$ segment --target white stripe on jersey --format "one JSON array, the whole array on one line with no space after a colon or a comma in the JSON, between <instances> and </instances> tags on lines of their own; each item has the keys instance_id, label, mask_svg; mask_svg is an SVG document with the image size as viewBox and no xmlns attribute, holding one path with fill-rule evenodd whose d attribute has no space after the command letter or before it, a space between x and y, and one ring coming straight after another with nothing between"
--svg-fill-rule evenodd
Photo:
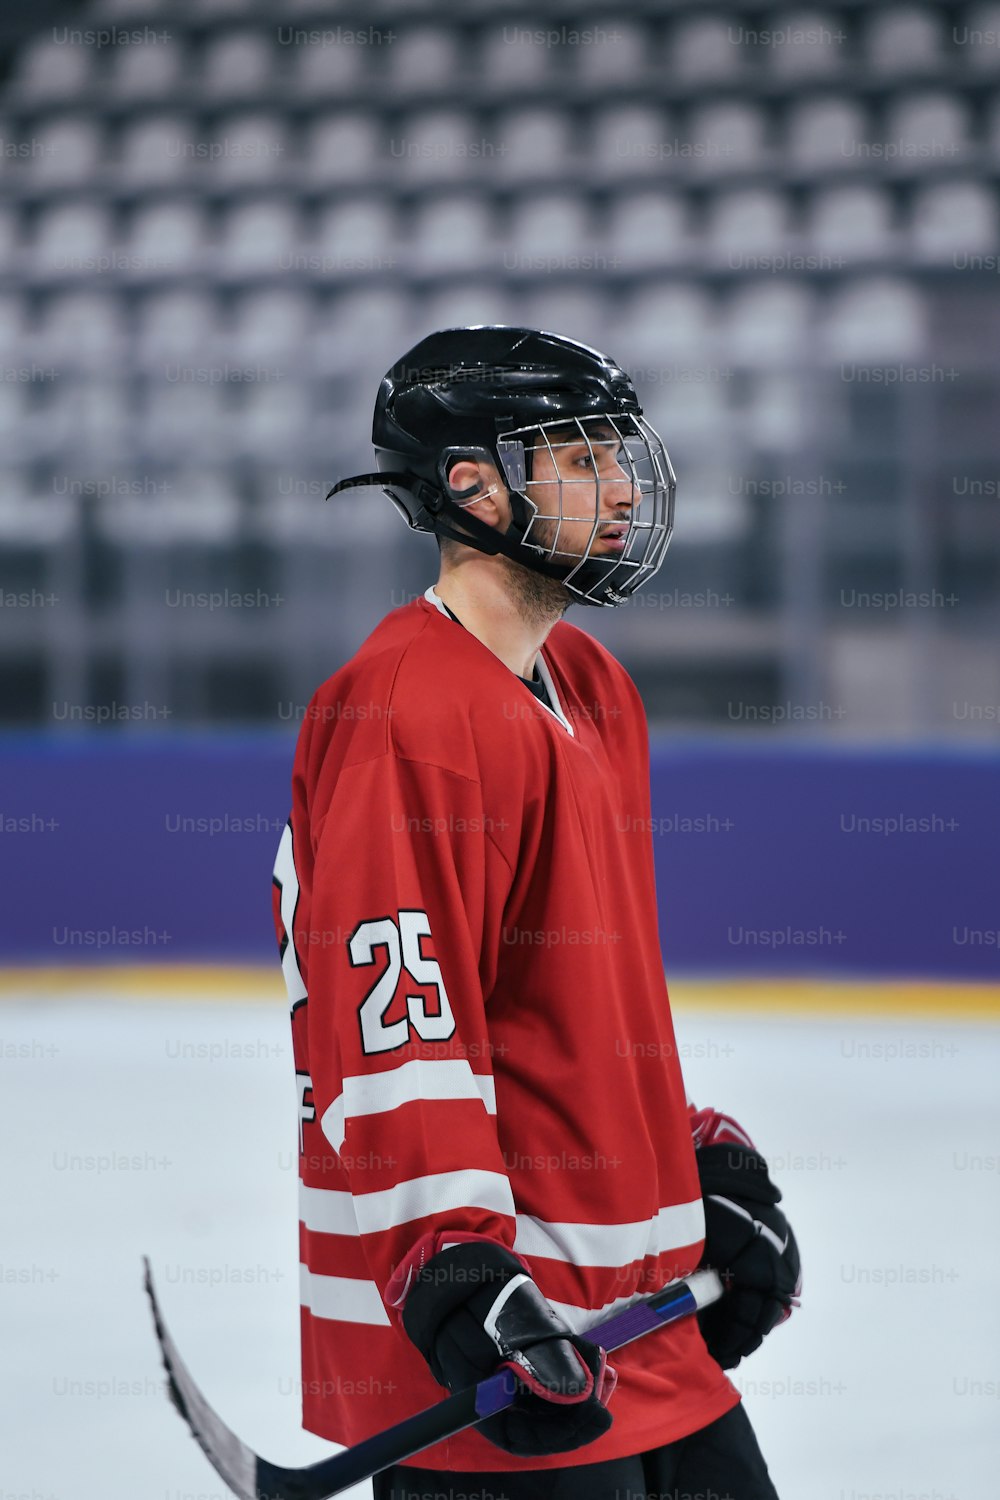
<instances>
[{"instance_id":1,"label":"white stripe on jersey","mask_svg":"<svg viewBox=\"0 0 1000 1500\"><path fill-rule=\"evenodd\" d=\"M312 1188L300 1183L300 1219L308 1231L357 1237L361 1233L375 1233L438 1211L474 1206L494 1209L506 1215L515 1215L507 1179L496 1173L461 1171L414 1178L389 1189L353 1197L349 1191ZM702 1199L662 1209L649 1221L627 1224L550 1223L524 1214L516 1214L515 1251L529 1258L552 1259L579 1267L623 1269L639 1261L695 1243L705 1234Z\"/></svg>"},{"instance_id":2,"label":"white stripe on jersey","mask_svg":"<svg viewBox=\"0 0 1000 1500\"><path fill-rule=\"evenodd\" d=\"M529 1256L549 1258L584 1267L616 1268L697 1242L704 1236L703 1202L700 1198L686 1203L662 1208L652 1220L608 1225L573 1222L568 1223L548 1222L518 1213L514 1251Z\"/></svg>"},{"instance_id":3,"label":"white stripe on jersey","mask_svg":"<svg viewBox=\"0 0 1000 1500\"><path fill-rule=\"evenodd\" d=\"M321 1189L307 1186L299 1180L299 1218L306 1229L315 1232L355 1237L359 1234L352 1195L349 1191Z\"/></svg>"},{"instance_id":4,"label":"white stripe on jersey","mask_svg":"<svg viewBox=\"0 0 1000 1500\"><path fill-rule=\"evenodd\" d=\"M408 1179L389 1189L355 1195L353 1201L359 1233L375 1233L439 1212L471 1207L486 1209L514 1218L515 1209L509 1181L503 1173L469 1170L459 1170Z\"/></svg>"},{"instance_id":5,"label":"white stripe on jersey","mask_svg":"<svg viewBox=\"0 0 1000 1500\"><path fill-rule=\"evenodd\" d=\"M342 1092L323 1115L321 1123L324 1134L338 1154L343 1147L347 1119L392 1111L402 1104L419 1100L461 1100L481 1098L489 1115L496 1115L495 1082L491 1075L474 1074L466 1059L430 1060L414 1059L391 1070L370 1074L344 1077Z\"/></svg>"},{"instance_id":6,"label":"white stripe on jersey","mask_svg":"<svg viewBox=\"0 0 1000 1500\"><path fill-rule=\"evenodd\" d=\"M364 1280L323 1275L311 1272L305 1265L300 1264L300 1305L309 1309L316 1317L377 1326L391 1326L390 1320L375 1283Z\"/></svg>"},{"instance_id":7,"label":"white stripe on jersey","mask_svg":"<svg viewBox=\"0 0 1000 1500\"><path fill-rule=\"evenodd\" d=\"M290 820L286 825L280 840L272 876L281 885L280 914L286 937L286 946L281 958L281 963L290 1003L293 1007L308 996L301 974L295 944L294 921L300 890L294 859L292 826Z\"/></svg>"},{"instance_id":8,"label":"white stripe on jersey","mask_svg":"<svg viewBox=\"0 0 1000 1500\"><path fill-rule=\"evenodd\" d=\"M315 1317L371 1326L392 1326L375 1282L312 1273L305 1265L300 1265L300 1301ZM649 1294L644 1292L616 1299L599 1310L548 1299L552 1308L576 1334L583 1333L597 1322L626 1309Z\"/></svg>"}]
</instances>

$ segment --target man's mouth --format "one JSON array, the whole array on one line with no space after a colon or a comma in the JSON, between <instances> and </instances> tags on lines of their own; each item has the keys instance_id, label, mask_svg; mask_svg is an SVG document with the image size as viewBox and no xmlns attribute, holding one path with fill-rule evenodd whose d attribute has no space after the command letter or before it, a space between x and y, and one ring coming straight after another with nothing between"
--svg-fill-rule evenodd
<instances>
[{"instance_id":1,"label":"man's mouth","mask_svg":"<svg viewBox=\"0 0 1000 1500\"><path fill-rule=\"evenodd\" d=\"M628 523L606 523L600 527L600 539L611 549L623 552L629 530Z\"/></svg>"}]
</instances>

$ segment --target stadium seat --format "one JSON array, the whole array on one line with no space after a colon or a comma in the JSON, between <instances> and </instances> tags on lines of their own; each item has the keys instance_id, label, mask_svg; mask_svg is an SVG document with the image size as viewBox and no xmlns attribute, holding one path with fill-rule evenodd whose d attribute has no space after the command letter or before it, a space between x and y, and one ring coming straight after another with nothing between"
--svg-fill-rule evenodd
<instances>
[{"instance_id":1,"label":"stadium seat","mask_svg":"<svg viewBox=\"0 0 1000 1500\"><path fill-rule=\"evenodd\" d=\"M863 148L872 136L866 109L860 100L838 95L826 95L815 98L806 98L792 104L785 119L784 140L788 161L807 171L838 170L863 163L866 159Z\"/></svg>"},{"instance_id":2,"label":"stadium seat","mask_svg":"<svg viewBox=\"0 0 1000 1500\"><path fill-rule=\"evenodd\" d=\"M38 218L29 258L32 277L56 278L93 276L102 270L101 256L107 257L112 247L112 233L107 212L101 205L89 201L71 200L43 209ZM106 271L110 270L110 265L102 267Z\"/></svg>"},{"instance_id":3,"label":"stadium seat","mask_svg":"<svg viewBox=\"0 0 1000 1500\"><path fill-rule=\"evenodd\" d=\"M958 24L954 27L953 34L961 60L981 72L1000 72L1000 6L994 2L972 8L958 19Z\"/></svg>"},{"instance_id":4,"label":"stadium seat","mask_svg":"<svg viewBox=\"0 0 1000 1500\"><path fill-rule=\"evenodd\" d=\"M227 355L244 366L278 363L302 372L308 362L308 349L313 313L313 299L296 287L289 286L250 293L244 296L232 311L232 330L225 341Z\"/></svg>"},{"instance_id":5,"label":"stadium seat","mask_svg":"<svg viewBox=\"0 0 1000 1500\"><path fill-rule=\"evenodd\" d=\"M88 372L87 378L67 380L53 396L50 409L46 414L45 426L56 440L48 450L72 455L88 467L97 463L120 462L132 440L132 419L124 377L108 378L102 368Z\"/></svg>"},{"instance_id":6,"label":"stadium seat","mask_svg":"<svg viewBox=\"0 0 1000 1500\"><path fill-rule=\"evenodd\" d=\"M394 100L402 100L429 92L438 92L447 81L458 81L462 75L463 62L457 28L438 25L406 25L401 28L392 45L385 50L385 84Z\"/></svg>"},{"instance_id":7,"label":"stadium seat","mask_svg":"<svg viewBox=\"0 0 1000 1500\"><path fill-rule=\"evenodd\" d=\"M421 296L414 313L416 320L412 336L414 340L440 328L481 324L518 325L523 317L523 306L519 297L514 297L509 290L491 279L452 281Z\"/></svg>"},{"instance_id":8,"label":"stadium seat","mask_svg":"<svg viewBox=\"0 0 1000 1500\"><path fill-rule=\"evenodd\" d=\"M122 302L110 291L72 291L54 296L44 308L36 334L36 345L39 358L61 369L100 369L121 368L126 340Z\"/></svg>"},{"instance_id":9,"label":"stadium seat","mask_svg":"<svg viewBox=\"0 0 1000 1500\"><path fill-rule=\"evenodd\" d=\"M689 17L680 17L676 23L669 55L668 75L682 81L698 84L718 83L738 78L745 70L747 60L745 47L738 44L733 37L739 35L739 21L733 16L723 17L718 15L702 16L696 14Z\"/></svg>"},{"instance_id":10,"label":"stadium seat","mask_svg":"<svg viewBox=\"0 0 1000 1500\"><path fill-rule=\"evenodd\" d=\"M620 259L623 269L628 271L672 265L683 261L692 253L692 242L689 232L688 200L682 195L661 188L624 192L615 195L606 213L606 247L608 255Z\"/></svg>"},{"instance_id":11,"label":"stadium seat","mask_svg":"<svg viewBox=\"0 0 1000 1500\"><path fill-rule=\"evenodd\" d=\"M152 383L139 392L134 410L139 448L152 462L174 464L180 454L187 460L210 459L217 461L222 453L232 459L232 445L222 385L196 380L197 368L189 364L176 369L177 379Z\"/></svg>"},{"instance_id":12,"label":"stadium seat","mask_svg":"<svg viewBox=\"0 0 1000 1500\"><path fill-rule=\"evenodd\" d=\"M772 278L763 282L756 280L737 286L723 311L723 330L720 343L728 358L737 364L752 367L796 365L806 354L813 315L813 295L807 285L786 279Z\"/></svg>"},{"instance_id":13,"label":"stadium seat","mask_svg":"<svg viewBox=\"0 0 1000 1500\"><path fill-rule=\"evenodd\" d=\"M918 287L901 278L886 276L853 281L836 287L822 313L816 347L821 354L834 361L853 361L864 362L913 359L925 351L927 330L926 309Z\"/></svg>"},{"instance_id":14,"label":"stadium seat","mask_svg":"<svg viewBox=\"0 0 1000 1500\"><path fill-rule=\"evenodd\" d=\"M730 173L761 168L766 163L765 120L762 108L750 102L736 99L727 101L714 101L698 106L692 110L683 129L679 132L681 139L689 144L695 154L686 159L690 168L706 174Z\"/></svg>"},{"instance_id":15,"label":"stadium seat","mask_svg":"<svg viewBox=\"0 0 1000 1500\"><path fill-rule=\"evenodd\" d=\"M268 112L259 112L226 117L218 121L208 140L204 144L207 156L199 162L204 180L229 187L286 182L289 172L289 136L287 122L282 116Z\"/></svg>"},{"instance_id":16,"label":"stadium seat","mask_svg":"<svg viewBox=\"0 0 1000 1500\"><path fill-rule=\"evenodd\" d=\"M877 73L892 75L934 69L939 65L943 54L943 30L941 16L925 6L906 5L874 8L865 18L864 50L869 67Z\"/></svg>"},{"instance_id":17,"label":"stadium seat","mask_svg":"<svg viewBox=\"0 0 1000 1500\"><path fill-rule=\"evenodd\" d=\"M784 248L788 229L788 199L783 195L767 188L747 188L721 193L712 199L709 206L706 235L709 251L715 258L735 268L742 264L744 256L773 256Z\"/></svg>"},{"instance_id":18,"label":"stadium seat","mask_svg":"<svg viewBox=\"0 0 1000 1500\"><path fill-rule=\"evenodd\" d=\"M154 23L163 18L163 13L168 12L172 9L171 0L92 0L92 4L88 8L88 18L103 22L111 20L119 21L122 16L127 16L130 20L139 19L144 23Z\"/></svg>"},{"instance_id":19,"label":"stadium seat","mask_svg":"<svg viewBox=\"0 0 1000 1500\"><path fill-rule=\"evenodd\" d=\"M912 213L912 243L917 257L949 265L959 254L995 254L1000 244L1000 231L995 190L991 187L975 181L929 184L915 196Z\"/></svg>"},{"instance_id":20,"label":"stadium seat","mask_svg":"<svg viewBox=\"0 0 1000 1500\"><path fill-rule=\"evenodd\" d=\"M603 108L595 112L591 119L588 160L613 179L643 175L662 177L666 163L670 161L674 152L673 132L662 109L648 104L626 103Z\"/></svg>"},{"instance_id":21,"label":"stadium seat","mask_svg":"<svg viewBox=\"0 0 1000 1500\"><path fill-rule=\"evenodd\" d=\"M887 191L873 185L829 187L817 193L808 216L807 235L809 250L834 261L843 260L847 263L889 256L898 247L892 225L892 203Z\"/></svg>"},{"instance_id":22,"label":"stadium seat","mask_svg":"<svg viewBox=\"0 0 1000 1500\"><path fill-rule=\"evenodd\" d=\"M187 362L211 363L215 355L217 336L217 303L215 297L206 291L176 288L148 295L139 302L136 315L135 357L141 370L163 373L165 365Z\"/></svg>"},{"instance_id":23,"label":"stadium seat","mask_svg":"<svg viewBox=\"0 0 1000 1500\"><path fill-rule=\"evenodd\" d=\"M26 297L13 292L0 293L0 347L7 351L11 358L17 360L34 344L34 338L29 329L28 304Z\"/></svg>"},{"instance_id":24,"label":"stadium seat","mask_svg":"<svg viewBox=\"0 0 1000 1500\"><path fill-rule=\"evenodd\" d=\"M289 86L295 89L296 94L311 98L317 95L317 102L327 103L341 91L350 91L360 88L368 75L369 49L352 43L320 40L312 43L293 46L290 60L291 76Z\"/></svg>"},{"instance_id":25,"label":"stadium seat","mask_svg":"<svg viewBox=\"0 0 1000 1500\"><path fill-rule=\"evenodd\" d=\"M993 97L986 114L984 146L988 155L994 161L1000 160L1000 92Z\"/></svg>"},{"instance_id":26,"label":"stadium seat","mask_svg":"<svg viewBox=\"0 0 1000 1500\"><path fill-rule=\"evenodd\" d=\"M26 385L5 382L0 385L0 440L5 464L18 464L31 461L39 455L36 440L40 425L35 414L31 412L33 394Z\"/></svg>"},{"instance_id":27,"label":"stadium seat","mask_svg":"<svg viewBox=\"0 0 1000 1500\"><path fill-rule=\"evenodd\" d=\"M573 194L547 192L522 196L512 205L509 227L504 237L503 264L507 270L544 271L551 269L579 269L569 264L572 260L593 253L595 244L586 209L581 199Z\"/></svg>"},{"instance_id":28,"label":"stadium seat","mask_svg":"<svg viewBox=\"0 0 1000 1500\"><path fill-rule=\"evenodd\" d=\"M611 334L605 296L601 292L599 281L596 277L591 285L536 286L526 288L519 298L520 308L518 318L525 326L546 328L600 348L604 347Z\"/></svg>"},{"instance_id":29,"label":"stadium seat","mask_svg":"<svg viewBox=\"0 0 1000 1500\"><path fill-rule=\"evenodd\" d=\"M273 460L277 455L285 454L290 462L296 457L306 436L306 422L308 411L308 388L292 378L284 378L277 381L265 380L243 386L232 420L233 448L236 456L259 461Z\"/></svg>"},{"instance_id":30,"label":"stadium seat","mask_svg":"<svg viewBox=\"0 0 1000 1500\"><path fill-rule=\"evenodd\" d=\"M361 371L373 372L376 382L413 340L409 338L415 309L410 297L396 285L363 287L344 292L331 300L314 321L313 348L313 364L319 373L326 376L347 375L358 379Z\"/></svg>"},{"instance_id":31,"label":"stadium seat","mask_svg":"<svg viewBox=\"0 0 1000 1500\"><path fill-rule=\"evenodd\" d=\"M182 87L185 64L184 51L176 40L171 39L143 45L121 47L114 50L107 86L112 97L146 103L168 99Z\"/></svg>"},{"instance_id":32,"label":"stadium seat","mask_svg":"<svg viewBox=\"0 0 1000 1500\"><path fill-rule=\"evenodd\" d=\"M742 544L748 536L753 520L747 495L741 492L734 480L734 465L739 462L739 447L733 442L720 450L718 437L708 452L695 448L691 459L683 464L683 489L671 551L675 564L679 550L693 548L711 549L708 576L711 588L729 596L729 586L720 570L725 554L720 555L717 548ZM663 393L664 404L654 423L662 433L671 452L676 453L684 440L683 413L675 406L675 397L682 393L669 390ZM732 427L731 417L724 427Z\"/></svg>"},{"instance_id":33,"label":"stadium seat","mask_svg":"<svg viewBox=\"0 0 1000 1500\"><path fill-rule=\"evenodd\" d=\"M225 31L207 40L200 60L199 85L205 96L213 100L231 101L238 98L259 95L267 90L277 69L277 49L270 36L255 30Z\"/></svg>"},{"instance_id":34,"label":"stadium seat","mask_svg":"<svg viewBox=\"0 0 1000 1500\"><path fill-rule=\"evenodd\" d=\"M408 185L482 175L484 166L492 168L493 160L483 155L483 130L474 116L458 109L451 108L418 112L405 116L388 130L388 161L393 176Z\"/></svg>"},{"instance_id":35,"label":"stadium seat","mask_svg":"<svg viewBox=\"0 0 1000 1500\"><path fill-rule=\"evenodd\" d=\"M753 436L753 443L757 451L765 450L774 453L797 453L806 441L810 417L808 395L797 372L784 369L758 373L749 387L741 414L747 429ZM740 496L744 503L748 497Z\"/></svg>"},{"instance_id":36,"label":"stadium seat","mask_svg":"<svg viewBox=\"0 0 1000 1500\"><path fill-rule=\"evenodd\" d=\"M764 47L766 64L776 75L791 79L818 79L847 71L847 30L836 13L820 11L795 12L783 11L768 17L768 26L776 35Z\"/></svg>"},{"instance_id":37,"label":"stadium seat","mask_svg":"<svg viewBox=\"0 0 1000 1500\"><path fill-rule=\"evenodd\" d=\"M463 192L425 198L415 211L411 235L406 235L406 268L421 271L442 272L481 268L496 273L498 246L490 203L486 197Z\"/></svg>"},{"instance_id":38,"label":"stadium seat","mask_svg":"<svg viewBox=\"0 0 1000 1500\"><path fill-rule=\"evenodd\" d=\"M229 209L224 218L217 254L217 265L224 276L275 275L287 274L295 265L295 256L301 252L301 234L298 214L292 201L284 197L267 197L241 202Z\"/></svg>"},{"instance_id":39,"label":"stadium seat","mask_svg":"<svg viewBox=\"0 0 1000 1500\"><path fill-rule=\"evenodd\" d=\"M498 118L492 138L501 154L491 161L491 165L504 180L522 182L540 177L559 176L567 171L574 155L570 123L565 112L551 107L518 107L505 112Z\"/></svg>"},{"instance_id":40,"label":"stadium seat","mask_svg":"<svg viewBox=\"0 0 1000 1500\"><path fill-rule=\"evenodd\" d=\"M706 290L695 282L666 282L640 286L627 294L615 322L615 344L618 357L628 364L665 371L660 378L668 379L678 362L687 366L699 366L711 360L715 352L714 313L711 299Z\"/></svg>"},{"instance_id":41,"label":"stadium seat","mask_svg":"<svg viewBox=\"0 0 1000 1500\"><path fill-rule=\"evenodd\" d=\"M591 32L596 39L568 45L572 71L582 80L597 87L633 84L645 75L649 67L651 52L651 38L647 28L612 12L587 19L586 25L578 28L584 33Z\"/></svg>"},{"instance_id":42,"label":"stadium seat","mask_svg":"<svg viewBox=\"0 0 1000 1500\"><path fill-rule=\"evenodd\" d=\"M338 112L314 117L306 128L304 148L305 168L310 180L316 185L363 181L367 183L380 168L380 155L386 130L374 115L357 112Z\"/></svg>"},{"instance_id":43,"label":"stadium seat","mask_svg":"<svg viewBox=\"0 0 1000 1500\"><path fill-rule=\"evenodd\" d=\"M160 198L152 203L138 207L135 211L124 253L137 264L128 268L131 273L139 275L177 276L199 269L205 265L206 240L201 207L196 201L180 198Z\"/></svg>"},{"instance_id":44,"label":"stadium seat","mask_svg":"<svg viewBox=\"0 0 1000 1500\"><path fill-rule=\"evenodd\" d=\"M329 274L392 269L397 249L397 229L391 205L384 196L367 195L337 201L321 210L315 242L315 253L322 271Z\"/></svg>"},{"instance_id":45,"label":"stadium seat","mask_svg":"<svg viewBox=\"0 0 1000 1500\"><path fill-rule=\"evenodd\" d=\"M719 446L730 422L726 382L716 378L698 378L712 369L708 362L693 369L661 355L657 363L632 370L647 417L660 432L675 455L678 444L700 449Z\"/></svg>"},{"instance_id":46,"label":"stadium seat","mask_svg":"<svg viewBox=\"0 0 1000 1500\"><path fill-rule=\"evenodd\" d=\"M538 41L534 35L535 28L512 23L507 25L492 24L481 31L477 39L475 66L477 83L481 80L485 89L491 92L508 88L522 89L542 86L551 80L556 70L553 49Z\"/></svg>"},{"instance_id":47,"label":"stadium seat","mask_svg":"<svg viewBox=\"0 0 1000 1500\"><path fill-rule=\"evenodd\" d=\"M87 92L93 86L98 53L93 47L68 43L59 39L54 27L27 42L16 54L16 60L7 88L12 102L46 103L50 101L68 102Z\"/></svg>"},{"instance_id":48,"label":"stadium seat","mask_svg":"<svg viewBox=\"0 0 1000 1500\"><path fill-rule=\"evenodd\" d=\"M118 158L114 168L116 178L126 186L162 188L185 182L203 169L207 147L204 141L196 139L190 118L175 114L155 114L131 119L121 127L118 143Z\"/></svg>"},{"instance_id":49,"label":"stadium seat","mask_svg":"<svg viewBox=\"0 0 1000 1500\"><path fill-rule=\"evenodd\" d=\"M259 0L190 0L191 8L196 15L214 19L225 17L237 20L246 15L252 19L255 11L259 13L260 7ZM163 0L147 0L147 3L163 3ZM129 0L121 0L125 5Z\"/></svg>"},{"instance_id":50,"label":"stadium seat","mask_svg":"<svg viewBox=\"0 0 1000 1500\"><path fill-rule=\"evenodd\" d=\"M21 247L20 219L17 210L12 206L0 206L0 271L8 275L17 263ZM3 336L0 330L0 347L3 347Z\"/></svg>"},{"instance_id":51,"label":"stadium seat","mask_svg":"<svg viewBox=\"0 0 1000 1500\"><path fill-rule=\"evenodd\" d=\"M928 91L902 96L891 103L887 112L886 141L900 144L901 150L920 155L906 157L910 162L925 160L938 164L957 164L969 144L969 110L966 101L955 94L936 91Z\"/></svg>"},{"instance_id":52,"label":"stadium seat","mask_svg":"<svg viewBox=\"0 0 1000 1500\"><path fill-rule=\"evenodd\" d=\"M37 190L57 189L86 186L97 174L102 161L102 132L95 121L85 116L60 115L40 120L32 131L32 153L20 164L25 180Z\"/></svg>"},{"instance_id":53,"label":"stadium seat","mask_svg":"<svg viewBox=\"0 0 1000 1500\"><path fill-rule=\"evenodd\" d=\"M81 511L74 496L54 494L50 488L34 484L29 470L21 470L5 467L0 474L0 540L7 545L23 547L54 547L76 532ZM4 442L8 464L10 456L6 446L8 427L16 426L17 405L6 411L0 410L0 441Z\"/></svg>"},{"instance_id":54,"label":"stadium seat","mask_svg":"<svg viewBox=\"0 0 1000 1500\"><path fill-rule=\"evenodd\" d=\"M202 466L199 470L174 473L168 482L171 487L162 494L136 496L126 495L103 497L95 509L96 526L107 541L122 548L149 547L163 548L186 544L204 546L232 544L239 533L241 517L239 500L227 476Z\"/></svg>"}]
</instances>

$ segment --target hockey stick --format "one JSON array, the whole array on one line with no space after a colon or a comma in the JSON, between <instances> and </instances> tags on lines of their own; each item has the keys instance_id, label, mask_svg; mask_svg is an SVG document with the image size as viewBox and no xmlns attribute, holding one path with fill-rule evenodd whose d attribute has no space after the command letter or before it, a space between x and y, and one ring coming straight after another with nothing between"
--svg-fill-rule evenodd
<instances>
[{"instance_id":1,"label":"hockey stick","mask_svg":"<svg viewBox=\"0 0 1000 1500\"><path fill-rule=\"evenodd\" d=\"M324 1500L512 1405L517 1387L513 1374L507 1369L418 1413L379 1434L333 1456L301 1468L278 1467L254 1453L225 1424L210 1407L185 1366L164 1323L155 1292L148 1258L144 1258L145 1280L162 1357L168 1376L170 1397L211 1464L240 1500ZM722 1296L722 1283L714 1270L704 1270L678 1281L586 1330L587 1337L609 1352L706 1306Z\"/></svg>"}]
</instances>

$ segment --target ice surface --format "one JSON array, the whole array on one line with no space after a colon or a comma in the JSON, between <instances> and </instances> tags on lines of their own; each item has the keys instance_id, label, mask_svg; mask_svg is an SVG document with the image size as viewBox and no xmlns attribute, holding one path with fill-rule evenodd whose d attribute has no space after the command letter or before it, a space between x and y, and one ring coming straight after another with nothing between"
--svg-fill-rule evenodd
<instances>
[{"instance_id":1,"label":"ice surface","mask_svg":"<svg viewBox=\"0 0 1000 1500\"><path fill-rule=\"evenodd\" d=\"M167 1402L142 1286L141 1254L152 1256L166 1317L197 1381L238 1435L279 1463L307 1463L332 1450L299 1429L294 1088L286 1011L269 1003L101 1000L82 994L51 1001L7 999L0 1004L0 1104L5 1160L2 1188L3 1496L27 1500L227 1500L225 1491ZM1000 1480L1000 1317L994 1276L1000 1235L1000 1029L982 1025L739 1016L686 1009L677 1018L690 1095L738 1116L770 1159L803 1250L804 1306L736 1374L783 1500L994 1500Z\"/></svg>"}]
</instances>

